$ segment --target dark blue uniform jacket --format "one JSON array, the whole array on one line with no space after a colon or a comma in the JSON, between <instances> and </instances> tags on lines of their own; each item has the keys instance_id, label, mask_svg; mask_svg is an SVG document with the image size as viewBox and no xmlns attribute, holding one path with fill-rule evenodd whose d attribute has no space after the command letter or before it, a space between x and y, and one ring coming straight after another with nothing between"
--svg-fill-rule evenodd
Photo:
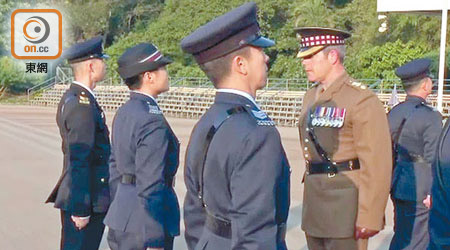
<instances>
[{"instance_id":1,"label":"dark blue uniform jacket","mask_svg":"<svg viewBox=\"0 0 450 250\"><path fill-rule=\"evenodd\" d=\"M186 240L189 249L286 249L285 241L277 241L277 225L285 223L288 217L289 205L290 168L281 142L280 135L270 119L251 101L243 96L231 93L222 93L218 92L213 105L202 117L193 130L187 150L185 166L185 182L187 189L184 206L184 217L186 232ZM198 166L195 165L203 155L202 150L207 134L213 124L231 109L239 106L245 107L245 112L235 113L224 121L212 139L206 158L203 176L204 190L203 194L206 210L203 207L198 195L200 174ZM206 211L215 217L231 222L231 240L214 234L205 228Z\"/></svg>"},{"instance_id":2,"label":"dark blue uniform jacket","mask_svg":"<svg viewBox=\"0 0 450 250\"><path fill-rule=\"evenodd\" d=\"M430 213L429 227L430 235L430 239L432 243L430 250L436 250L434 249L445 250L450 249L450 138L449 131L450 121L448 118L446 123L439 139L437 154L436 160L433 165L433 175L432 198L432 207Z\"/></svg>"},{"instance_id":3,"label":"dark blue uniform jacket","mask_svg":"<svg viewBox=\"0 0 450 250\"><path fill-rule=\"evenodd\" d=\"M62 174L56 186L46 202L55 202L55 207L77 216L87 216L94 212L99 213L106 212L110 203L110 197L108 183L109 174L108 169L108 163L110 155L110 149L109 132L105 122L105 115L92 94L80 85L72 84L63 96L58 106L57 114L56 118L62 140L62 150L64 154L64 165Z\"/></svg>"},{"instance_id":4,"label":"dark blue uniform jacket","mask_svg":"<svg viewBox=\"0 0 450 250\"><path fill-rule=\"evenodd\" d=\"M435 158L438 140L442 127L442 118L439 112L435 110L431 107L427 106L424 99L416 96L407 96L406 100L392 109L388 115L388 119L393 140L397 137L400 125L405 117L407 118L403 126L400 137L398 139L397 156L397 160L394 165L391 193L394 198L404 200L422 202L431 192L432 175L431 166Z\"/></svg>"},{"instance_id":5,"label":"dark blue uniform jacket","mask_svg":"<svg viewBox=\"0 0 450 250\"><path fill-rule=\"evenodd\" d=\"M140 93L130 92L130 99L116 113L113 124L112 141L112 154L110 166L111 179L110 184L113 200L104 223L115 230L133 233L142 234L146 247L163 247L165 236L174 236L179 235L180 212L176 195L172 185L179 163L179 142L153 98ZM136 185L120 183L123 174L136 175Z\"/></svg>"}]
</instances>

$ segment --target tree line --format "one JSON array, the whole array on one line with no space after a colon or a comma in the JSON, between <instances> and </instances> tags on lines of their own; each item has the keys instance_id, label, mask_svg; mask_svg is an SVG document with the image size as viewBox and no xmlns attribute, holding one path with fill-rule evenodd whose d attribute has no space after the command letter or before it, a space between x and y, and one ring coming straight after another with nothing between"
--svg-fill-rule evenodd
<instances>
[{"instance_id":1,"label":"tree line","mask_svg":"<svg viewBox=\"0 0 450 250\"><path fill-rule=\"evenodd\" d=\"M305 74L301 66L301 61L295 57L299 47L294 28L304 26L325 26L347 30L353 34L348 44L345 66L353 77L360 79L395 79L394 69L407 61L420 57L429 57L434 61L433 71L437 77L439 47L440 43L440 15L410 14L387 14L387 30L381 34L378 30L383 20L379 20L376 10L376 1L370 0L255 0L259 7L259 20L263 34L275 40L277 45L265 51L270 57L270 70L269 77L280 78L304 78ZM110 77L117 77L117 58L128 48L141 42L152 42L175 61L168 68L170 75L176 77L186 76L205 77L191 56L183 53L179 45L181 39L201 25L245 2L244 0L134 0L130 1L108 0L89 1L85 0L52 0L16 1L0 0L0 56L0 87L19 85L21 67L4 66L19 62L10 58L9 33L9 15L15 8L32 7L50 7L59 9L63 15L63 26L65 31L64 48L76 42L101 34L105 39L105 50L112 58L107 61ZM27 80L22 76L22 83L32 84L37 79Z\"/></svg>"}]
</instances>

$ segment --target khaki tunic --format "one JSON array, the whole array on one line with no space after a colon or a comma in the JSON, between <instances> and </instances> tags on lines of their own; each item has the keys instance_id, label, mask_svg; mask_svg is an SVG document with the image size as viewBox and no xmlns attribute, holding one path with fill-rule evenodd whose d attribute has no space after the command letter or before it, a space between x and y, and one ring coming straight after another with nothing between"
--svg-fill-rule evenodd
<instances>
[{"instance_id":1,"label":"khaki tunic","mask_svg":"<svg viewBox=\"0 0 450 250\"><path fill-rule=\"evenodd\" d=\"M305 173L305 182L302 221L302 228L307 234L315 237L332 238L345 238L353 236L355 225L374 230L381 230L384 226L384 214L390 187L392 168L392 162L391 141L386 113L381 103L375 94L364 86L350 78L345 72L324 91L320 84L313 87L305 94L299 120L300 141L306 162L324 162L316 150L306 130L309 110L315 111L316 106L346 108L346 114L342 128L320 127L313 127L318 141L335 163L358 158L360 163L360 170L340 172L333 177L326 174L311 174Z\"/></svg>"}]
</instances>

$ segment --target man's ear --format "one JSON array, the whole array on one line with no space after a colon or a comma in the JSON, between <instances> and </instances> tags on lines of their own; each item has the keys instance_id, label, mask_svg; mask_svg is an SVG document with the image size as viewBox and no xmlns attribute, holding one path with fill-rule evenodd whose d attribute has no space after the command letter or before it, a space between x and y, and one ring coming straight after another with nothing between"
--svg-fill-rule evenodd
<instances>
[{"instance_id":1,"label":"man's ear","mask_svg":"<svg viewBox=\"0 0 450 250\"><path fill-rule=\"evenodd\" d=\"M156 78L156 74L155 71L147 71L149 72L145 72L144 75L144 76L148 78L151 84L153 84L154 83Z\"/></svg>"},{"instance_id":2,"label":"man's ear","mask_svg":"<svg viewBox=\"0 0 450 250\"><path fill-rule=\"evenodd\" d=\"M329 60L331 64L335 64L339 62L340 58L339 60L339 52L337 50L333 49L328 52L328 60Z\"/></svg>"},{"instance_id":3,"label":"man's ear","mask_svg":"<svg viewBox=\"0 0 450 250\"><path fill-rule=\"evenodd\" d=\"M94 72L95 68L94 70L94 65L92 61L93 60L89 60L85 63L84 68L85 66L89 73L90 72Z\"/></svg>"},{"instance_id":4,"label":"man's ear","mask_svg":"<svg viewBox=\"0 0 450 250\"><path fill-rule=\"evenodd\" d=\"M240 55L238 55L234 57L232 61L232 70L239 73L243 75L247 75L248 73L248 60L242 56Z\"/></svg>"}]
</instances>

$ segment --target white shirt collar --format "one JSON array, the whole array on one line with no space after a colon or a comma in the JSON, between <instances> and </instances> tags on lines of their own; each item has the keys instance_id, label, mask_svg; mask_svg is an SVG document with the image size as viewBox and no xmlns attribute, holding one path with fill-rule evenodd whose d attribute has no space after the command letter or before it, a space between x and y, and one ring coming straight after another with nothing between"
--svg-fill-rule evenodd
<instances>
[{"instance_id":1,"label":"white shirt collar","mask_svg":"<svg viewBox=\"0 0 450 250\"><path fill-rule=\"evenodd\" d=\"M80 86L87 90L90 94L91 93L94 98L96 98L96 97L93 91L83 83L77 81L73 81L72 83Z\"/></svg>"},{"instance_id":2,"label":"white shirt collar","mask_svg":"<svg viewBox=\"0 0 450 250\"><path fill-rule=\"evenodd\" d=\"M152 96L146 93L145 93L138 91L134 90L130 90L130 92L138 93L149 97L157 104L158 104L156 99Z\"/></svg>"},{"instance_id":3,"label":"white shirt collar","mask_svg":"<svg viewBox=\"0 0 450 250\"><path fill-rule=\"evenodd\" d=\"M234 89L217 89L217 92L228 93L236 94L244 97L251 101L258 109L260 109L258 104L255 101L253 97L249 94L243 91L238 90Z\"/></svg>"}]
</instances>

